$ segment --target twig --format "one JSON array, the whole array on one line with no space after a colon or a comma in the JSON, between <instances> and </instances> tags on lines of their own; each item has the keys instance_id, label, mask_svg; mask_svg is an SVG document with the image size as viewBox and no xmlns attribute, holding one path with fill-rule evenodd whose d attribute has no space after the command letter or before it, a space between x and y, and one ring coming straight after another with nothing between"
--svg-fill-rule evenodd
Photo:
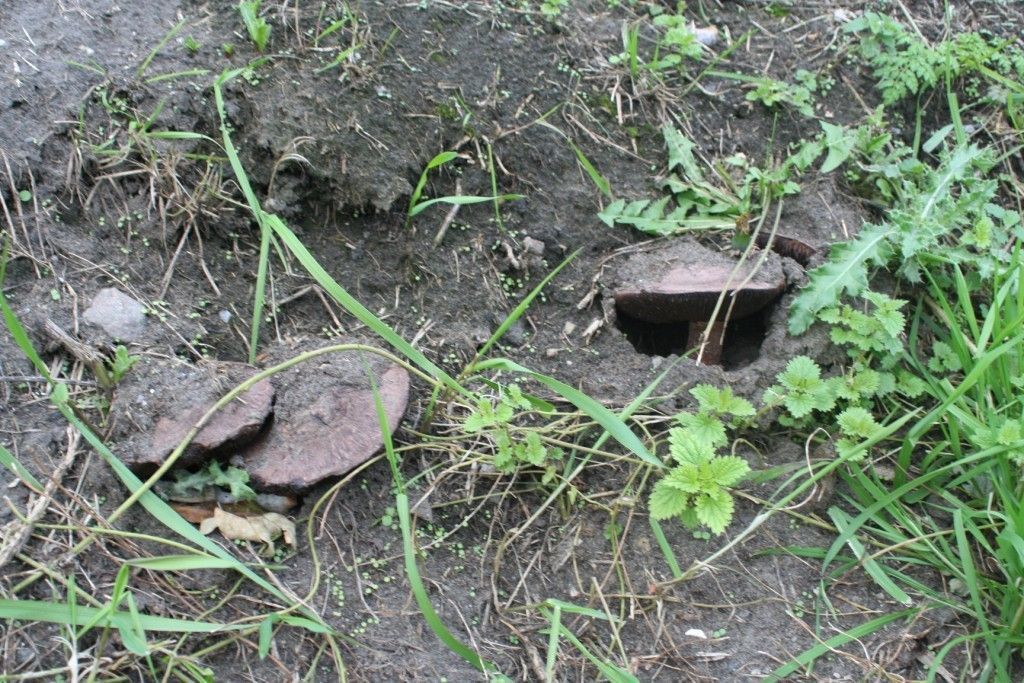
<instances>
[{"instance_id":1,"label":"twig","mask_svg":"<svg viewBox=\"0 0 1024 683\"><path fill-rule=\"evenodd\" d=\"M433 240L432 247L437 248L443 240L450 225L461 208L461 204L453 204L451 208L446 215L440 226L438 231ZM456 180L455 192L455 196L461 196L462 192L461 184L461 180Z\"/></svg>"}]
</instances>

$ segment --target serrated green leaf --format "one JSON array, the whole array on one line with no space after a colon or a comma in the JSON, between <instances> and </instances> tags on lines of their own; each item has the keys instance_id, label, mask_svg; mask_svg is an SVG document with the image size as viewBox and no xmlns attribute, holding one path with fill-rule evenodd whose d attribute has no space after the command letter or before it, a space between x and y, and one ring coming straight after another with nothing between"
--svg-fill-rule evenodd
<instances>
[{"instance_id":1,"label":"serrated green leaf","mask_svg":"<svg viewBox=\"0 0 1024 683\"><path fill-rule=\"evenodd\" d=\"M719 489L706 492L696 498L693 506L699 521L710 529L715 535L719 535L725 531L732 519L734 511L734 503L731 495L726 491Z\"/></svg>"},{"instance_id":2,"label":"serrated green leaf","mask_svg":"<svg viewBox=\"0 0 1024 683\"><path fill-rule=\"evenodd\" d=\"M810 395L802 393L787 395L784 401L784 405L793 417L799 419L811 413L815 407L815 401Z\"/></svg>"},{"instance_id":3,"label":"serrated green leaf","mask_svg":"<svg viewBox=\"0 0 1024 683\"><path fill-rule=\"evenodd\" d=\"M751 470L748 464L742 457L729 455L730 456L720 456L712 459L708 464L708 472L711 479L720 486L725 487L731 486L740 481Z\"/></svg>"},{"instance_id":4,"label":"serrated green leaf","mask_svg":"<svg viewBox=\"0 0 1024 683\"><path fill-rule=\"evenodd\" d=\"M680 428L672 428L669 432L670 455L679 463L691 463L697 465L702 464L714 456L714 447L711 442L702 440L688 430Z\"/></svg>"},{"instance_id":5,"label":"serrated green leaf","mask_svg":"<svg viewBox=\"0 0 1024 683\"><path fill-rule=\"evenodd\" d=\"M734 395L730 387L719 388L709 384L701 384L692 388L690 392L698 401L702 411L714 413L732 415L738 417L747 417L755 415L756 411L751 403L745 399Z\"/></svg>"},{"instance_id":6,"label":"serrated green leaf","mask_svg":"<svg viewBox=\"0 0 1024 683\"><path fill-rule=\"evenodd\" d=\"M854 406L846 409L837 416L837 421L844 434L865 439L871 436L877 430L879 426L874 417L869 411L861 407Z\"/></svg>"},{"instance_id":7,"label":"serrated green leaf","mask_svg":"<svg viewBox=\"0 0 1024 683\"><path fill-rule=\"evenodd\" d=\"M680 514L689 506L689 496L681 491L665 484L663 480L655 484L649 499L649 515L656 520L668 519Z\"/></svg>"},{"instance_id":8,"label":"serrated green leaf","mask_svg":"<svg viewBox=\"0 0 1024 683\"><path fill-rule=\"evenodd\" d=\"M680 132L670 124L665 124L662 130L669 155L669 169L680 168L688 180L694 182L703 180L703 173L693 153L696 144Z\"/></svg>"},{"instance_id":9,"label":"serrated green leaf","mask_svg":"<svg viewBox=\"0 0 1024 683\"><path fill-rule=\"evenodd\" d=\"M696 414L683 412L677 415L676 419L683 428L691 432L696 440L709 444L714 448L724 447L728 442L725 426L720 419L712 415L704 413Z\"/></svg>"},{"instance_id":10,"label":"serrated green leaf","mask_svg":"<svg viewBox=\"0 0 1024 683\"><path fill-rule=\"evenodd\" d=\"M809 282L795 299L790 309L789 330L792 335L801 335L810 327L819 311L836 304L844 293L855 296L868 288L868 266L873 265L883 266L891 257L892 250L889 242L896 233L891 227L866 225L853 241L837 244L831 250L828 262L808 272Z\"/></svg>"},{"instance_id":11,"label":"serrated green leaf","mask_svg":"<svg viewBox=\"0 0 1024 683\"><path fill-rule=\"evenodd\" d=\"M807 356L796 356L787 363L785 371L778 376L780 383L789 390L807 390L813 388L820 380L820 369L816 362Z\"/></svg>"},{"instance_id":12,"label":"serrated green leaf","mask_svg":"<svg viewBox=\"0 0 1024 683\"><path fill-rule=\"evenodd\" d=\"M702 487L701 470L702 466L691 463L682 463L671 470L661 481L664 485L679 491L689 494L700 492Z\"/></svg>"}]
</instances>

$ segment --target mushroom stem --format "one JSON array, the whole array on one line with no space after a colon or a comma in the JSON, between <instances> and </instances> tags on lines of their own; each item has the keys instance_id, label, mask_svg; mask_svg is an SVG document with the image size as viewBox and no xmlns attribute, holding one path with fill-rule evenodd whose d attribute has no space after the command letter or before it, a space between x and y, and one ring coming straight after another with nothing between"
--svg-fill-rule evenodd
<instances>
[{"instance_id":1,"label":"mushroom stem","mask_svg":"<svg viewBox=\"0 0 1024 683\"><path fill-rule=\"evenodd\" d=\"M721 360L722 346L725 330L725 322L717 320L709 326L707 322L690 322L686 349L700 348L706 334L706 343L703 348L703 352L698 351L696 361L698 365L719 365Z\"/></svg>"}]
</instances>

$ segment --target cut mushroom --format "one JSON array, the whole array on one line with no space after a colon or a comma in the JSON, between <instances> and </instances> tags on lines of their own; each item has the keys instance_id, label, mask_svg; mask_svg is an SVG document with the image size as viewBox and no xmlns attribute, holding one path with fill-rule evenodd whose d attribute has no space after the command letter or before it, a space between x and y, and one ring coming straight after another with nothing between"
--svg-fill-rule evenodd
<instances>
[{"instance_id":1,"label":"cut mushroom","mask_svg":"<svg viewBox=\"0 0 1024 683\"><path fill-rule=\"evenodd\" d=\"M690 259L689 263L674 266L655 285L623 288L615 292L614 297L617 309L636 319L651 323L689 323L687 349L697 348L706 339L698 362L708 365L720 364L727 315L730 320L743 319L761 311L779 297L786 285L781 270L771 269L772 273L759 271L752 277L741 268L737 273L733 262L713 252L706 252L710 255L703 263ZM715 309L724 291L725 296L715 316Z\"/></svg>"}]
</instances>

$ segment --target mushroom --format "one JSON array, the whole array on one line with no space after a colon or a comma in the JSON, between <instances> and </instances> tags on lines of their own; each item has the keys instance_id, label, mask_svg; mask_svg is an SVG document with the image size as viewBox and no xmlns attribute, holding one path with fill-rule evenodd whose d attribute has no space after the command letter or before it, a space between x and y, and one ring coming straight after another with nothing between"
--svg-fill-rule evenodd
<instances>
[{"instance_id":1,"label":"mushroom","mask_svg":"<svg viewBox=\"0 0 1024 683\"><path fill-rule=\"evenodd\" d=\"M665 276L653 286L624 288L614 292L616 308L637 319L652 323L690 323L686 349L699 347L703 335L707 334L707 343L698 361L708 365L720 364L726 319L742 319L761 311L781 294L786 283L780 272L777 278L759 271L750 279L745 271L734 272L735 266L721 263L705 264L691 263L672 267ZM718 301L724 290L726 295L715 319L711 322Z\"/></svg>"}]
</instances>

